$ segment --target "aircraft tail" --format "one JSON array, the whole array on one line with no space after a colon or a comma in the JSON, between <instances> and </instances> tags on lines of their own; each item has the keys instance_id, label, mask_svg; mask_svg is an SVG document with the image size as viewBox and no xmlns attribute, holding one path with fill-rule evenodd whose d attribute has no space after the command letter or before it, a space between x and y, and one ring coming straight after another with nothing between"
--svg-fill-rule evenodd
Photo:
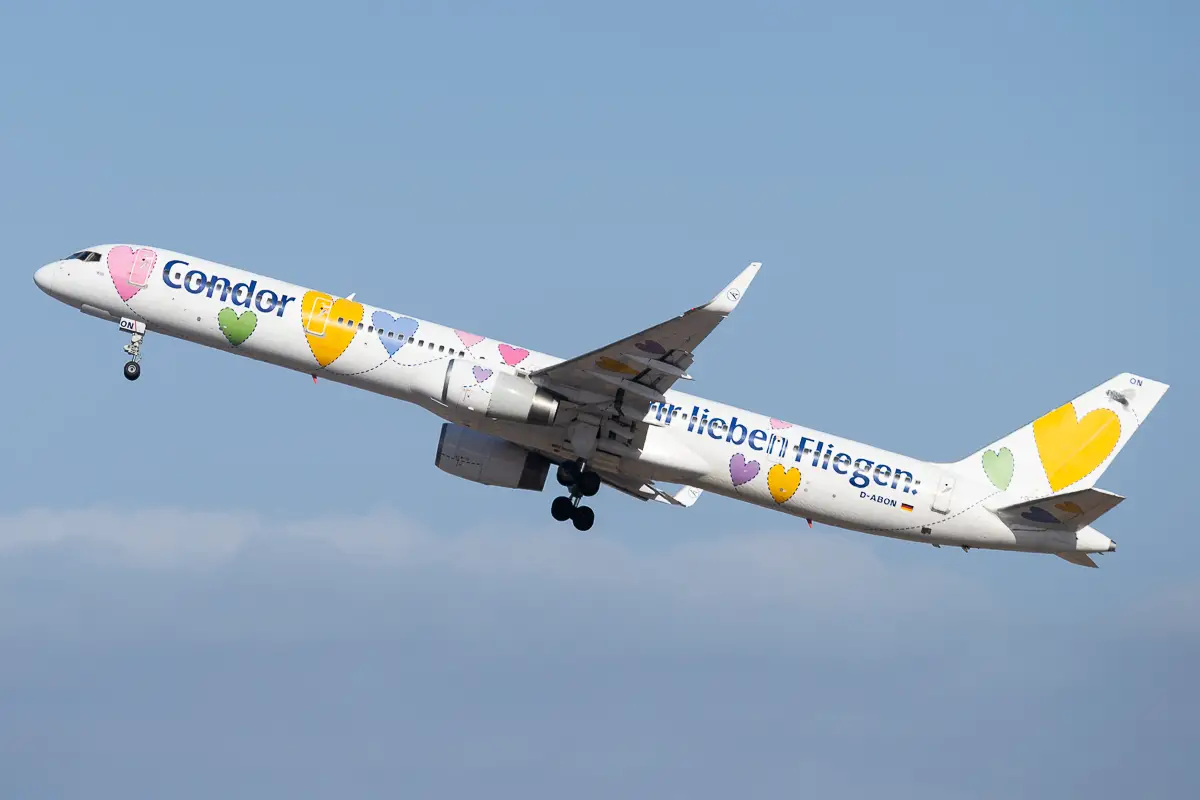
<instances>
[{"instance_id":1,"label":"aircraft tail","mask_svg":"<svg viewBox=\"0 0 1200 800\"><path fill-rule=\"evenodd\" d=\"M1122 373L955 464L961 475L978 474L1001 492L1000 503L1019 513L1027 510L1013 505L1032 498L1047 498L1091 489L1166 392L1169 385L1128 373ZM1095 500L1098 507L1105 504L1098 495L1083 494L1060 500L1078 507L1085 506L1084 499Z\"/></svg>"}]
</instances>

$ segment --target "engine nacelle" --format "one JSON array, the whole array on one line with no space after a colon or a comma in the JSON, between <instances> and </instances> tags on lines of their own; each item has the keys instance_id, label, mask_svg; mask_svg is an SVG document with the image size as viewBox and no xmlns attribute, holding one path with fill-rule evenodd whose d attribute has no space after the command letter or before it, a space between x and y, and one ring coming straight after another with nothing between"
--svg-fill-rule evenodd
<instances>
[{"instance_id":1,"label":"engine nacelle","mask_svg":"<svg viewBox=\"0 0 1200 800\"><path fill-rule=\"evenodd\" d=\"M558 399L526 378L491 368L469 360L451 359L447 367L441 395L441 402L459 409L481 414L488 418L504 421L549 426L554 424L558 409Z\"/></svg>"},{"instance_id":2,"label":"engine nacelle","mask_svg":"<svg viewBox=\"0 0 1200 800\"><path fill-rule=\"evenodd\" d=\"M550 464L546 457L503 439L450 423L442 425L435 461L436 466L447 473L479 483L500 487L540 491L544 488Z\"/></svg>"}]
</instances>

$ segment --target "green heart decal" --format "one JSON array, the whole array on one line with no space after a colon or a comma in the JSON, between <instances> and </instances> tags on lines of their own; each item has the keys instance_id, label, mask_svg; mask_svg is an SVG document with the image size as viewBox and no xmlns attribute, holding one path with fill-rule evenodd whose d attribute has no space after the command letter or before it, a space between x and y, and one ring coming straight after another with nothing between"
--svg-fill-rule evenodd
<instances>
[{"instance_id":1,"label":"green heart decal","mask_svg":"<svg viewBox=\"0 0 1200 800\"><path fill-rule=\"evenodd\" d=\"M221 330L231 345L235 347L245 342L252 334L256 328L257 318L253 311L244 311L240 315L231 308L222 308L218 315L218 323Z\"/></svg>"},{"instance_id":2,"label":"green heart decal","mask_svg":"<svg viewBox=\"0 0 1200 800\"><path fill-rule=\"evenodd\" d=\"M1007 490L1011 482L1014 472L1014 458L1010 448L1002 447L999 452L988 450L983 453L982 462L985 473L993 485L1001 491Z\"/></svg>"}]
</instances>

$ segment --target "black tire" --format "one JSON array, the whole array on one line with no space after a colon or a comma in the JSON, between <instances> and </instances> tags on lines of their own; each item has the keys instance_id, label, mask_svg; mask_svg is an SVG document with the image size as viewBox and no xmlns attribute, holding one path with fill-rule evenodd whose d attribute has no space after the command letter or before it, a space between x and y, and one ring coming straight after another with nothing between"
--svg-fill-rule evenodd
<instances>
[{"instance_id":1,"label":"black tire","mask_svg":"<svg viewBox=\"0 0 1200 800\"><path fill-rule=\"evenodd\" d=\"M572 514L575 510L572 501L569 497L558 497L552 502L551 509L552 517L556 520L561 522L572 518Z\"/></svg>"},{"instance_id":2,"label":"black tire","mask_svg":"<svg viewBox=\"0 0 1200 800\"><path fill-rule=\"evenodd\" d=\"M579 506L574 508L571 518L573 524L576 529L580 531L587 531L594 525L594 512L590 507L584 506Z\"/></svg>"},{"instance_id":3,"label":"black tire","mask_svg":"<svg viewBox=\"0 0 1200 800\"><path fill-rule=\"evenodd\" d=\"M559 484L565 487L570 487L575 483L576 477L574 466L570 461L559 466L556 473L556 477Z\"/></svg>"},{"instance_id":4,"label":"black tire","mask_svg":"<svg viewBox=\"0 0 1200 800\"><path fill-rule=\"evenodd\" d=\"M582 474L577 483L579 491L583 496L591 497L596 495L601 487L601 478L596 472L587 471Z\"/></svg>"},{"instance_id":5,"label":"black tire","mask_svg":"<svg viewBox=\"0 0 1200 800\"><path fill-rule=\"evenodd\" d=\"M127 380L134 381L140 377L141 371L140 364L133 361L129 361L124 366L123 374Z\"/></svg>"}]
</instances>

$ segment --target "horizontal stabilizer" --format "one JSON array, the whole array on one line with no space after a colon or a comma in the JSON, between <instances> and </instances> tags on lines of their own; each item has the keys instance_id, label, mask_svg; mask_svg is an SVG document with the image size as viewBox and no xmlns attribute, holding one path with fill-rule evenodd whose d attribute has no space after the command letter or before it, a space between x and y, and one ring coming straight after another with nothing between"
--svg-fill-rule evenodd
<instances>
[{"instance_id":1,"label":"horizontal stabilizer","mask_svg":"<svg viewBox=\"0 0 1200 800\"><path fill-rule=\"evenodd\" d=\"M664 493L659 495L658 500L673 505L689 508L697 501L703 490L690 486L684 486L672 496L668 496Z\"/></svg>"},{"instance_id":2,"label":"horizontal stabilizer","mask_svg":"<svg viewBox=\"0 0 1200 800\"><path fill-rule=\"evenodd\" d=\"M1054 554L1059 557L1073 564L1085 567L1094 568L1098 568L1098 565L1090 558L1088 554L1080 552L1063 552Z\"/></svg>"},{"instance_id":3,"label":"horizontal stabilizer","mask_svg":"<svg viewBox=\"0 0 1200 800\"><path fill-rule=\"evenodd\" d=\"M1089 525L1124 500L1122 496L1100 489L1090 488L1081 490L1056 494L1000 508L996 512L1010 528L1041 529L1077 531Z\"/></svg>"}]
</instances>

